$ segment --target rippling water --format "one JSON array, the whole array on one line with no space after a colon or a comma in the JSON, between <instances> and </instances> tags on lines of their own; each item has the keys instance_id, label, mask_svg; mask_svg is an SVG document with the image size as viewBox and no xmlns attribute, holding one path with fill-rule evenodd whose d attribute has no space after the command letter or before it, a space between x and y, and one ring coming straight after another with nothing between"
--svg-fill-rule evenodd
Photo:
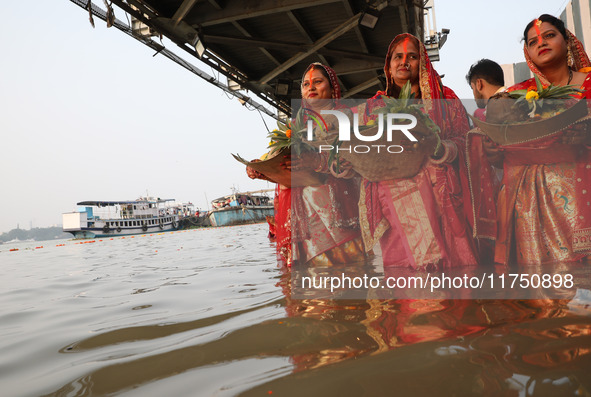
<instances>
[{"instance_id":1,"label":"rippling water","mask_svg":"<svg viewBox=\"0 0 591 397\"><path fill-rule=\"evenodd\" d=\"M571 299L514 301L488 300L344 300L292 299L290 295L290 273L276 266L274 245L267 240L266 224L109 239L81 244L76 241L31 242L0 246L0 269L3 287L0 294L0 395L12 396L58 395L69 396L124 394L129 396L332 395L435 395L580 396L591 395L591 299L588 291L580 290Z\"/></svg>"}]
</instances>

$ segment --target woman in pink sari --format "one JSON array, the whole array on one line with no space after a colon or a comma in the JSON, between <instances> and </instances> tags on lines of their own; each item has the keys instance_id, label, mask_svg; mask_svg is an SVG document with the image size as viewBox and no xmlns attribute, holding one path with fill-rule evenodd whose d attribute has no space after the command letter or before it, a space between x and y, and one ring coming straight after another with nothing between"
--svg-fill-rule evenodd
<instances>
[{"instance_id":1,"label":"woman in pink sari","mask_svg":"<svg viewBox=\"0 0 591 397\"><path fill-rule=\"evenodd\" d=\"M464 158L465 136L469 128L467 115L460 101L452 90L442 85L440 77L433 68L423 44L410 34L402 34L395 37L389 47L384 68L387 79L386 91L380 91L368 102L365 120L373 119L372 110L385 106L381 96L398 97L404 83L410 82L413 93L423 101L424 109L432 120L440 127L441 148L420 170L415 177L382 181L373 183L365 180L361 189L360 208L360 221L366 249L371 249L379 240L385 266L400 266L423 269L429 266L440 268L477 264L478 260L467 217L470 203L466 177L459 177L466 175Z\"/></svg>"},{"instance_id":2,"label":"woman in pink sari","mask_svg":"<svg viewBox=\"0 0 591 397\"><path fill-rule=\"evenodd\" d=\"M584 124L578 127L569 128L550 136L526 143L501 147L504 157L504 170L503 187L499 194L497 208L497 238L495 252L495 262L506 264L538 265L560 262L575 262L591 255L591 138ZM524 52L527 64L543 85L547 86L551 84L555 86L574 85L583 91L577 97L591 100L591 63L580 42L572 33L566 30L562 21L550 15L545 14L529 23L524 32ZM533 78L507 89L513 91L537 86ZM484 200L476 196L475 206L484 208ZM476 147L470 145L470 157L477 158ZM486 163L486 157L479 156L480 163ZM490 193L483 187L483 197Z\"/></svg>"}]
</instances>

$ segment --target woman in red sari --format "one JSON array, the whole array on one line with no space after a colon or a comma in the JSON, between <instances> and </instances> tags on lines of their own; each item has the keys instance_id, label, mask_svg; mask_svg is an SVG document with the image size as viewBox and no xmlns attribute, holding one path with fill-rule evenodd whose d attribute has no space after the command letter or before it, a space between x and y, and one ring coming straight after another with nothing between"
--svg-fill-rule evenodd
<instances>
[{"instance_id":1,"label":"woman in red sari","mask_svg":"<svg viewBox=\"0 0 591 397\"><path fill-rule=\"evenodd\" d=\"M358 183L351 179L338 179L330 175L327 159L316 153L305 153L301 158L286 161L285 167L295 172L315 171L320 174L324 183L318 186L295 187L291 188L277 184L274 203L275 215L275 230L278 259L290 267L296 262L310 264L317 266L328 266L363 261L366 256L362 243L359 227L357 204ZM306 70L302 78L302 106L310 112L317 114L323 109L345 108L337 102L341 95L336 73L328 66L313 62ZM252 178L267 179L264 175L247 168L248 175Z\"/></svg>"},{"instance_id":2,"label":"woman in red sari","mask_svg":"<svg viewBox=\"0 0 591 397\"><path fill-rule=\"evenodd\" d=\"M298 160L292 160L292 172L299 172L305 169L319 173L324 181L322 185L292 188L292 250L295 261L320 266L351 263L363 261L365 257L359 226L357 201L359 188L355 179L339 179L330 174L327 159L316 152L307 152ZM337 101L342 97L336 74L330 67L319 63L313 63L308 66L302 78L302 105L305 112L320 116L321 110L346 109ZM316 136L325 140L328 136Z\"/></svg>"},{"instance_id":3,"label":"woman in red sari","mask_svg":"<svg viewBox=\"0 0 591 397\"><path fill-rule=\"evenodd\" d=\"M432 66L423 44L410 34L402 34L395 37L389 47L384 68L387 79L386 91L379 91L367 104L365 122L377 116L371 115L372 110L384 106L381 96L398 97L403 85L409 80L416 97L420 98L428 115L440 128L441 149L424 165L415 177L382 181L374 183L365 180L361 189L360 210L360 220L366 249L371 249L379 239L385 266L400 266L418 268L433 266L440 268L477 264L477 256L468 221L464 206L470 203L466 177L464 162L465 135L469 129L467 114L460 101L452 90L442 85L441 79Z\"/></svg>"},{"instance_id":4,"label":"woman in red sari","mask_svg":"<svg viewBox=\"0 0 591 397\"><path fill-rule=\"evenodd\" d=\"M564 130L553 135L523 144L500 147L504 154L504 170L503 187L499 194L497 208L498 228L494 262L533 265L578 261L591 254L591 169L590 140L585 125L581 126ZM591 100L591 63L579 40L566 29L562 21L550 15L545 14L529 23L524 32L524 53L529 67L545 87L551 84L555 86L573 85L583 90L577 97ZM507 89L513 91L537 86L533 78ZM476 204L480 205L485 200L479 199ZM482 163L487 160L481 157Z\"/></svg>"}]
</instances>

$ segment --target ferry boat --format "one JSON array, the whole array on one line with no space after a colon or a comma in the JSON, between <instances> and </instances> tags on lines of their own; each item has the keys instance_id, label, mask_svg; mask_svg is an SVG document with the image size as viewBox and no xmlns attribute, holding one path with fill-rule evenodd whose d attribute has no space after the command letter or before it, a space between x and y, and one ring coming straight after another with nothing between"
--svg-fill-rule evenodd
<instances>
[{"instance_id":1,"label":"ferry boat","mask_svg":"<svg viewBox=\"0 0 591 397\"><path fill-rule=\"evenodd\" d=\"M212 226L226 226L265 222L267 216L274 216L274 211L273 202L268 193L273 191L273 189L262 190L249 192L233 192L232 194L215 199L211 203L213 208L209 213L209 219Z\"/></svg>"},{"instance_id":2,"label":"ferry boat","mask_svg":"<svg viewBox=\"0 0 591 397\"><path fill-rule=\"evenodd\" d=\"M185 207L182 205L172 206L167 204L176 200L172 199L163 199L151 197L141 197L134 201L84 201L77 203L78 207L76 211L63 214L63 231L71 233L76 238L108 237L169 231L178 229L183 212L178 210Z\"/></svg>"}]
</instances>

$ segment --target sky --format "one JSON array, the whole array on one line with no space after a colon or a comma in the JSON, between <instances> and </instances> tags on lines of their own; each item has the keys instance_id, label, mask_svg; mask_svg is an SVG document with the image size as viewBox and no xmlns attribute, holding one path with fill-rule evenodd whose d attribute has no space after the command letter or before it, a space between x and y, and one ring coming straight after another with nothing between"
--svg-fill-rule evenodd
<instances>
[{"instance_id":1,"label":"sky","mask_svg":"<svg viewBox=\"0 0 591 397\"><path fill-rule=\"evenodd\" d=\"M75 210L77 202L87 200L132 200L147 194L193 204L207 210L209 201L230 193L232 186L242 191L273 188L272 184L247 178L243 166L230 156L235 152L248 159L263 155L268 144L266 125L274 128L274 120L242 106L238 101L162 56L115 28L107 29L104 22L96 17L94 30L88 20L88 13L68 0L34 2L0 2L0 15L4 16L0 31L4 39L0 62L0 233L16 228L45 227L61 224L62 213ZM451 32L434 66L460 98L473 98L465 76L471 64L482 58L490 58L501 64L523 61L521 35L527 22L543 13L560 15L567 0L505 0L485 1L435 0L437 30L448 28ZM197 67L210 74L212 69L191 59ZM115 7L116 18L126 21L124 13ZM104 9L104 3L95 0L95 4Z\"/></svg>"}]
</instances>

